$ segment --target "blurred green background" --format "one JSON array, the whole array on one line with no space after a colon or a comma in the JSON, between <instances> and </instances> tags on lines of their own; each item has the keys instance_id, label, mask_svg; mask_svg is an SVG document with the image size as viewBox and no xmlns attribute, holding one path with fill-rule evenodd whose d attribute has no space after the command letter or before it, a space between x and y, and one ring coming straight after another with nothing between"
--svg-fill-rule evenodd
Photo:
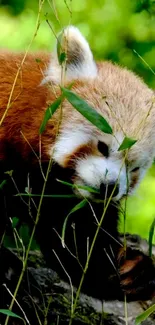
<instances>
[{"instance_id":1,"label":"blurred green background","mask_svg":"<svg viewBox=\"0 0 155 325\"><path fill-rule=\"evenodd\" d=\"M131 69L140 75L150 87L155 87L155 0L100 0L96 1L92 0L45 0L41 13L40 20L40 27L30 49L35 50L39 49L52 51L55 44L55 36L63 27L71 23L77 26L89 41L96 60L97 59L109 59ZM35 28L38 11L39 0L0 0L0 47L16 50L26 50L32 38ZM133 197L128 199L127 208L126 227L126 231L139 234L143 237L148 238L150 226L155 216L155 167L152 167L146 176L140 187ZM123 230L123 222L120 222L120 229ZM50 22L51 28L48 26L46 19Z\"/></svg>"}]
</instances>

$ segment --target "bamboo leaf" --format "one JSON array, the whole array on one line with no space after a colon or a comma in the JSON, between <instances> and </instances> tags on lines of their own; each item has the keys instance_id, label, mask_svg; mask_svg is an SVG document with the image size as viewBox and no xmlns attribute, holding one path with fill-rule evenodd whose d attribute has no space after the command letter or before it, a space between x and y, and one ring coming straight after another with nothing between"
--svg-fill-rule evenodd
<instances>
[{"instance_id":1,"label":"bamboo leaf","mask_svg":"<svg viewBox=\"0 0 155 325\"><path fill-rule=\"evenodd\" d=\"M94 193L99 194L100 192L96 189L93 188L89 186L80 185L74 184L67 182L57 179L57 181L63 184L73 188L78 188L83 189L91 193Z\"/></svg>"},{"instance_id":2,"label":"bamboo leaf","mask_svg":"<svg viewBox=\"0 0 155 325\"><path fill-rule=\"evenodd\" d=\"M149 241L148 239L149 243L149 256L151 257L152 256L152 252L153 238L154 234L155 222L155 217L151 225L149 232Z\"/></svg>"},{"instance_id":3,"label":"bamboo leaf","mask_svg":"<svg viewBox=\"0 0 155 325\"><path fill-rule=\"evenodd\" d=\"M39 130L39 134L42 134L44 131L46 127L46 125L48 121L52 116L60 105L63 99L63 96L62 95L60 96L49 106L45 112L44 117Z\"/></svg>"},{"instance_id":4,"label":"bamboo leaf","mask_svg":"<svg viewBox=\"0 0 155 325\"><path fill-rule=\"evenodd\" d=\"M0 309L0 313L4 314L8 316L17 318L22 319L21 317L11 311L7 309Z\"/></svg>"},{"instance_id":5,"label":"bamboo leaf","mask_svg":"<svg viewBox=\"0 0 155 325\"><path fill-rule=\"evenodd\" d=\"M70 216L72 214L78 210L82 208L87 204L87 200L85 199L83 200L73 207L73 208L69 213L65 219L64 224L63 222L62 235L61 239L62 245L65 249L65 236L66 228L68 220L68 219Z\"/></svg>"},{"instance_id":6,"label":"bamboo leaf","mask_svg":"<svg viewBox=\"0 0 155 325\"><path fill-rule=\"evenodd\" d=\"M8 181L4 180L0 183L0 189L2 189L7 182Z\"/></svg>"},{"instance_id":7,"label":"bamboo leaf","mask_svg":"<svg viewBox=\"0 0 155 325\"><path fill-rule=\"evenodd\" d=\"M154 312L155 312L155 304L153 305L143 312L143 313L136 317L135 324L136 325L141 324L141 322L145 320Z\"/></svg>"},{"instance_id":8,"label":"bamboo leaf","mask_svg":"<svg viewBox=\"0 0 155 325\"><path fill-rule=\"evenodd\" d=\"M8 171L6 171L5 174L10 176L11 178L12 176L14 171L12 170Z\"/></svg>"},{"instance_id":9,"label":"bamboo leaf","mask_svg":"<svg viewBox=\"0 0 155 325\"><path fill-rule=\"evenodd\" d=\"M113 132L111 127L104 117L101 115L90 106L87 102L70 90L62 87L61 88L64 95L67 99L72 105L73 107L77 109L79 113L80 113L88 120L99 129L103 132L105 133L112 134Z\"/></svg>"},{"instance_id":10,"label":"bamboo leaf","mask_svg":"<svg viewBox=\"0 0 155 325\"><path fill-rule=\"evenodd\" d=\"M64 52L62 52L59 57L59 62L61 66L62 64L66 59L66 53Z\"/></svg>"},{"instance_id":11,"label":"bamboo leaf","mask_svg":"<svg viewBox=\"0 0 155 325\"><path fill-rule=\"evenodd\" d=\"M45 112L44 117L39 130L39 134L42 134L44 132L46 125L48 121L53 115L60 105L64 99L64 95L62 93L47 109ZM71 83L67 88L67 89L71 89L73 85L73 83Z\"/></svg>"},{"instance_id":12,"label":"bamboo leaf","mask_svg":"<svg viewBox=\"0 0 155 325\"><path fill-rule=\"evenodd\" d=\"M37 58L34 60L38 63L41 63L43 61L39 58Z\"/></svg>"},{"instance_id":13,"label":"bamboo leaf","mask_svg":"<svg viewBox=\"0 0 155 325\"><path fill-rule=\"evenodd\" d=\"M62 33L60 33L57 39L57 54L58 60L60 65L62 65L62 64L66 59L66 54L63 49L62 46L62 39L64 35L62 30Z\"/></svg>"},{"instance_id":14,"label":"bamboo leaf","mask_svg":"<svg viewBox=\"0 0 155 325\"><path fill-rule=\"evenodd\" d=\"M12 227L15 228L16 228L17 224L18 226L19 220L17 217L13 217L12 222Z\"/></svg>"},{"instance_id":15,"label":"bamboo leaf","mask_svg":"<svg viewBox=\"0 0 155 325\"><path fill-rule=\"evenodd\" d=\"M69 198L73 198L77 197L76 195L72 194L66 195L68 194L61 194L63 195L59 194L54 194L56 195L48 194L44 194L43 197L46 198L66 198L64 199ZM13 196L22 197L39 197L43 196L41 194L25 193L18 193Z\"/></svg>"},{"instance_id":16,"label":"bamboo leaf","mask_svg":"<svg viewBox=\"0 0 155 325\"><path fill-rule=\"evenodd\" d=\"M123 150L128 149L134 145L137 141L137 140L131 138L125 137L123 141L118 149L118 151L122 151Z\"/></svg>"}]
</instances>

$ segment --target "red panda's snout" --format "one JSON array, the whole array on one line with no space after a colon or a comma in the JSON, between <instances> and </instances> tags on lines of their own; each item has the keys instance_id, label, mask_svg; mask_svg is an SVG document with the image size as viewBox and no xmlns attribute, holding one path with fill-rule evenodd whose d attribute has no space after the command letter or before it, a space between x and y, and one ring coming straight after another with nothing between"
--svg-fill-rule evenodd
<instances>
[{"instance_id":1,"label":"red panda's snout","mask_svg":"<svg viewBox=\"0 0 155 325\"><path fill-rule=\"evenodd\" d=\"M64 130L58 138L54 147L53 156L54 160L61 166L64 168L72 168L74 171L74 175L72 181L75 186L73 188L75 193L79 196L86 197L92 199L99 199L103 200L109 198L111 198L116 201L121 199L125 195L127 194L128 188L128 179L132 179L127 174L127 169L122 154L119 153L116 146L116 151L113 152L113 146L107 145L105 139L105 135L98 139L96 136L92 135L86 127L80 125L79 127L72 130Z\"/></svg>"},{"instance_id":2,"label":"red panda's snout","mask_svg":"<svg viewBox=\"0 0 155 325\"><path fill-rule=\"evenodd\" d=\"M89 198L99 198L103 200L110 198L116 201L121 199L127 192L127 178L126 169L124 165L121 160L116 161L111 157L105 158L107 157L102 157L90 155L78 161L77 162L75 170L76 176L75 180L75 184L80 187L76 189L77 194ZM92 188L96 190L96 193L91 192L91 190L85 190L83 186L87 186Z\"/></svg>"},{"instance_id":3,"label":"red panda's snout","mask_svg":"<svg viewBox=\"0 0 155 325\"><path fill-rule=\"evenodd\" d=\"M87 155L82 158L76 159L75 164L75 176L73 179L73 184L78 186L75 189L76 195L92 199L99 199L103 200L111 198L112 200L117 201L126 196L134 192L145 173L146 169L142 167L132 169L130 166L129 169L123 159L118 159L112 155L107 158L94 155Z\"/></svg>"},{"instance_id":4,"label":"red panda's snout","mask_svg":"<svg viewBox=\"0 0 155 325\"><path fill-rule=\"evenodd\" d=\"M99 135L92 133L86 125L84 126L82 123L73 128L72 127L64 129L57 139L54 148L53 155L54 161L64 168L70 168L75 172L72 179L73 185L74 183L73 190L77 196L84 197L91 199L97 199L104 200L110 198L115 201L119 200L123 197L133 192L143 177L145 172L151 163L151 159L147 156L142 158L140 154L136 156L136 152L139 152L139 147L135 146L132 150L133 150L126 160L125 157L125 153L119 151L118 148L123 139L123 135L117 134L114 137L110 135ZM134 161L131 157L135 157Z\"/></svg>"}]
</instances>

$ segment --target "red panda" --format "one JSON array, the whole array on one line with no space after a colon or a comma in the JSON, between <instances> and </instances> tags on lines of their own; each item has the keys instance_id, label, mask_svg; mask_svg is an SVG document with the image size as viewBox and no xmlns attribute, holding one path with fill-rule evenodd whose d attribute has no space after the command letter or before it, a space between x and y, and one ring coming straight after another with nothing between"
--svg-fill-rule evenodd
<instances>
[{"instance_id":1,"label":"red panda","mask_svg":"<svg viewBox=\"0 0 155 325\"><path fill-rule=\"evenodd\" d=\"M56 54L51 55L44 53L28 54L20 69L19 68L24 55L5 52L0 52L0 139L1 181L8 177L1 196L1 206L4 205L1 231L5 226L6 218L21 215L27 219L35 219L38 201L34 198L30 204L20 196L15 197L16 192L23 193L26 186L35 194L40 194L44 181L44 172L51 157L53 164L46 186L46 194L53 195L71 195L74 191L77 197L71 199L55 198L44 198L36 233L40 246L49 265L67 280L66 273L70 276L73 285L78 286L97 227L104 210L104 203L95 203L96 198L102 200L106 197L113 196L113 202L108 207L96 240L86 275L83 282L82 291L101 299L122 298L125 291L129 299L134 299L150 297L154 291L154 266L151 259L138 251L127 249L125 261L122 247L118 242L117 226L118 222L118 208L116 204L124 195L132 193L152 162L155 154L154 144L155 136L155 108L153 91L147 87L142 80L133 73L110 62L95 63L92 53L88 44L77 28L70 26L63 31L63 40L67 41L65 72L62 79L62 69ZM61 94L60 85L62 81L65 88L73 82L72 90L81 97L106 119L112 128L113 134L103 133L87 120L65 99L62 103L62 111L58 109L47 123L45 131L39 136L39 130L46 110ZM88 200L87 206L73 214L69 219L66 230L65 249L61 242L61 234L64 221L66 217L82 196ZM129 150L123 151L118 150L125 136L138 140ZM74 185L73 189L62 184L56 180L61 179ZM88 191L86 187L91 187L98 191L98 195ZM13 182L9 180L8 170L13 170ZM109 276L114 273L113 264L118 270L112 280ZM16 76L15 86L13 87Z\"/></svg>"}]
</instances>

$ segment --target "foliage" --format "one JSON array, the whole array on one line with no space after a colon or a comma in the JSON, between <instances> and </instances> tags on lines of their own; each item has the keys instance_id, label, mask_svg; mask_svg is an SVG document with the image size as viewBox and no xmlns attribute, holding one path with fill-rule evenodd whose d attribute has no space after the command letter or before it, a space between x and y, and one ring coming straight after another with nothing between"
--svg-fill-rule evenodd
<instances>
[{"instance_id":1,"label":"foliage","mask_svg":"<svg viewBox=\"0 0 155 325\"><path fill-rule=\"evenodd\" d=\"M73 92L71 90L61 87L62 91L64 95L67 99L77 111L81 113L84 117L94 125L100 130L105 133L112 134L113 132L111 127L105 119L93 108L89 105L88 105L86 101L85 101Z\"/></svg>"},{"instance_id":2,"label":"foliage","mask_svg":"<svg viewBox=\"0 0 155 325\"><path fill-rule=\"evenodd\" d=\"M41 15L40 27L32 45L32 50L40 49L47 50L52 50L55 44L55 36L62 28L70 23L76 25L86 37L91 45L92 50L96 59L109 59L131 69L140 75L150 86L155 87L155 62L154 58L155 54L155 0L138 0L134 1L130 0L101 0L95 1L91 0L87 1L80 0L78 1L46 0ZM19 50L24 50L30 42L35 28L36 18L38 10L38 0L0 0L0 29L4 31L0 35L0 44L1 48L7 48ZM128 200L127 207L126 230L132 232L138 233L147 238L148 238L149 230L155 215L155 187L154 168L152 168L134 197Z\"/></svg>"},{"instance_id":3,"label":"foliage","mask_svg":"<svg viewBox=\"0 0 155 325\"><path fill-rule=\"evenodd\" d=\"M140 324L145 320L153 313L155 312L155 304L154 304L146 310L141 314L138 316L137 316L135 324L136 325Z\"/></svg>"},{"instance_id":4,"label":"foliage","mask_svg":"<svg viewBox=\"0 0 155 325\"><path fill-rule=\"evenodd\" d=\"M23 319L21 317L14 313L9 310L4 309L0 309L0 313L11 316L12 317Z\"/></svg>"},{"instance_id":5,"label":"foliage","mask_svg":"<svg viewBox=\"0 0 155 325\"><path fill-rule=\"evenodd\" d=\"M126 231L135 234L140 234L140 235L148 240L149 236L150 228L155 216L155 169L153 165L152 167L148 172L146 176L136 192L132 197L128 198L127 203L126 229ZM120 231L123 232L123 215L122 217L122 221L120 224ZM121 204L124 205L124 202Z\"/></svg>"},{"instance_id":6,"label":"foliage","mask_svg":"<svg viewBox=\"0 0 155 325\"><path fill-rule=\"evenodd\" d=\"M127 137L126 136L118 149L118 151L119 151L131 148L131 147L138 141Z\"/></svg>"}]
</instances>

